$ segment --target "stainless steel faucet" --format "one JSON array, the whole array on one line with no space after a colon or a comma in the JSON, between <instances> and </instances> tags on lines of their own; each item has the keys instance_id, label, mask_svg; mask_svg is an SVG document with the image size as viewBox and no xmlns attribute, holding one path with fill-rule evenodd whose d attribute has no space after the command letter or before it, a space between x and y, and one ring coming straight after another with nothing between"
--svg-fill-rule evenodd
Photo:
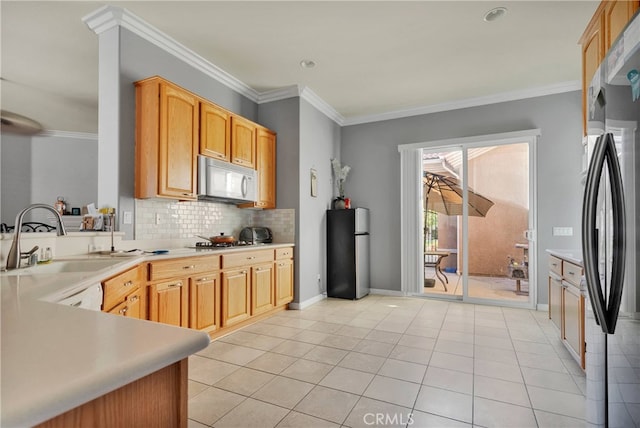
<instances>
[{"instance_id":1,"label":"stainless steel faucet","mask_svg":"<svg viewBox=\"0 0 640 428\"><path fill-rule=\"evenodd\" d=\"M7 258L6 269L15 269L20 268L20 263L21 259L29 257L37 248L37 246L29 252L25 253L21 253L20 244L21 230L25 214L33 209L40 208L51 211L55 215L57 222L57 235L60 236L67 235L61 216L51 205L41 204L33 204L25 208L16 216L13 240Z\"/></svg>"}]
</instances>

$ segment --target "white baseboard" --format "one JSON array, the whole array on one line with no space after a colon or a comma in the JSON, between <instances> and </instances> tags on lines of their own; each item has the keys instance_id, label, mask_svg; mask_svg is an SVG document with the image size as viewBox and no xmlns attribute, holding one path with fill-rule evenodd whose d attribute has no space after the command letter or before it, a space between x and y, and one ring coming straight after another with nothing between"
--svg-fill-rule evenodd
<instances>
[{"instance_id":1,"label":"white baseboard","mask_svg":"<svg viewBox=\"0 0 640 428\"><path fill-rule=\"evenodd\" d=\"M289 303L289 309L300 310L304 309L314 304L327 298L326 294L324 293L323 293L306 300L302 302L298 303L293 302Z\"/></svg>"},{"instance_id":2,"label":"white baseboard","mask_svg":"<svg viewBox=\"0 0 640 428\"><path fill-rule=\"evenodd\" d=\"M371 288L370 290L370 294L385 295L389 296L406 297L407 295L401 291L384 289L379 289Z\"/></svg>"}]
</instances>

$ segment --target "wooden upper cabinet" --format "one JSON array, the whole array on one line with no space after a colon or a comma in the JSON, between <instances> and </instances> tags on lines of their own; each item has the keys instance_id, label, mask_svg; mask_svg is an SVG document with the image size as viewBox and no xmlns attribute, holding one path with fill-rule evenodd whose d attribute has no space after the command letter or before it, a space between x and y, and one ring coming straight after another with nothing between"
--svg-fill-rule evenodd
<instances>
[{"instance_id":1,"label":"wooden upper cabinet","mask_svg":"<svg viewBox=\"0 0 640 428\"><path fill-rule=\"evenodd\" d=\"M210 103L204 102L200 102L200 154L203 155L229 162L231 157L231 116L229 112Z\"/></svg>"},{"instance_id":2,"label":"wooden upper cabinet","mask_svg":"<svg viewBox=\"0 0 640 428\"><path fill-rule=\"evenodd\" d=\"M238 206L245 208L250 207L254 207L266 209L272 209L276 208L276 134L268 129L259 126L256 131L256 167L258 179L257 200L255 203L242 204Z\"/></svg>"},{"instance_id":3,"label":"wooden upper cabinet","mask_svg":"<svg viewBox=\"0 0 640 428\"><path fill-rule=\"evenodd\" d=\"M256 165L256 125L252 122L241 117L233 115L231 118L231 163L255 169Z\"/></svg>"},{"instance_id":4,"label":"wooden upper cabinet","mask_svg":"<svg viewBox=\"0 0 640 428\"><path fill-rule=\"evenodd\" d=\"M639 7L639 1L619 0L607 1L604 10L604 22L605 36L604 34L605 51L610 48Z\"/></svg>"},{"instance_id":5,"label":"wooden upper cabinet","mask_svg":"<svg viewBox=\"0 0 640 428\"><path fill-rule=\"evenodd\" d=\"M605 57L608 50L634 15L640 6L640 0L614 0L610 1L602 1L592 18L579 41L582 47L582 75L583 105L583 133L587 134L587 91L595 72Z\"/></svg>"},{"instance_id":6,"label":"wooden upper cabinet","mask_svg":"<svg viewBox=\"0 0 640 428\"><path fill-rule=\"evenodd\" d=\"M136 169L135 198L164 197L183 200L197 200L197 166L199 115L199 100L195 95L159 77L153 77L136 83Z\"/></svg>"}]
</instances>

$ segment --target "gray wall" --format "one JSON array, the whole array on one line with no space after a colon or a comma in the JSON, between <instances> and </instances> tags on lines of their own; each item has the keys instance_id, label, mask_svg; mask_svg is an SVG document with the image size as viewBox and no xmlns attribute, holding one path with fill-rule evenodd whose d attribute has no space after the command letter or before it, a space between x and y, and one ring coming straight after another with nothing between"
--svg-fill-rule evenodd
<instances>
[{"instance_id":1,"label":"gray wall","mask_svg":"<svg viewBox=\"0 0 640 428\"><path fill-rule=\"evenodd\" d=\"M305 100L297 97L259 105L259 122L277 132L277 208L292 208L296 210L296 259L296 268L295 303L302 303L319 295L326 290L326 277L325 253L326 229L325 212L331 204L333 193L330 159L339 156L340 138L340 127ZM318 192L316 197L310 196L310 172L312 168L316 170L318 179Z\"/></svg>"},{"instance_id":2,"label":"gray wall","mask_svg":"<svg viewBox=\"0 0 640 428\"><path fill-rule=\"evenodd\" d=\"M96 201L98 181L97 170L97 140L93 139L53 136L36 136L30 137L2 134L2 168L1 172L2 214L1 221L12 226L17 213L29 204L36 203L54 204L58 196L64 196L69 210L73 207L81 207ZM27 219L35 221L46 221L48 215L43 211L36 211Z\"/></svg>"},{"instance_id":3,"label":"gray wall","mask_svg":"<svg viewBox=\"0 0 640 428\"><path fill-rule=\"evenodd\" d=\"M538 304L547 304L547 248L575 249L580 247L581 191L580 181L581 157L581 100L580 91L560 94L386 121L343 127L342 132L342 146L341 151L343 162L352 166L352 171L346 183L346 192L358 206L371 208L371 244L372 288L400 291L400 160L397 145L424 142L436 140L517 131L540 127L542 133L537 146L537 177L538 181L537 208ZM575 235L569 237L552 237L552 226L573 226Z\"/></svg>"},{"instance_id":4,"label":"gray wall","mask_svg":"<svg viewBox=\"0 0 640 428\"><path fill-rule=\"evenodd\" d=\"M111 36L105 34L100 36L101 61L107 69L100 79L118 79L119 97L114 97L100 93L101 100L108 98L114 100L107 106L101 104L101 108L110 110L113 114L101 116L101 139L103 129L114 128L120 131L116 133L118 141L100 141L107 146L112 145L117 152L117 172L118 176L113 185L117 187L119 212L126 211L134 212L134 170L135 148L135 89L133 83L144 78L159 75L196 94L233 112L253 120L257 120L257 105L250 100L153 44L124 28L119 28L118 49L112 49L102 41ZM128 239L133 239L133 225L123 225L120 221L120 230L124 231ZM119 74L115 76L108 72L108 64L119 64ZM103 168L113 171L113 165L108 164ZM101 81L100 88L108 86ZM104 116L109 123L103 123Z\"/></svg>"},{"instance_id":5,"label":"gray wall","mask_svg":"<svg viewBox=\"0 0 640 428\"><path fill-rule=\"evenodd\" d=\"M340 137L340 127L317 109L303 99L300 103L300 173L299 177L300 187L300 203L297 212L299 219L299 227L297 231L299 246L298 270L300 271L300 292L298 298L300 302L313 298L326 290L326 210L330 207L333 196L332 173L330 159L339 157ZM316 198L310 196L310 171L313 167L317 172L318 193Z\"/></svg>"}]
</instances>

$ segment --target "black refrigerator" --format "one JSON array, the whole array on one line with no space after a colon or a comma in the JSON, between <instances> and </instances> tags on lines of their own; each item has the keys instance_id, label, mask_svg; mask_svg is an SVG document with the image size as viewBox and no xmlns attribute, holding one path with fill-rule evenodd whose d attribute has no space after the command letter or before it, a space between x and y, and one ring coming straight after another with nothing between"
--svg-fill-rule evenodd
<instances>
[{"instance_id":1,"label":"black refrigerator","mask_svg":"<svg viewBox=\"0 0 640 428\"><path fill-rule=\"evenodd\" d=\"M369 238L369 210L365 208L357 208L353 209L327 210L327 296L348 299L360 299L369 293L370 284L369 257L370 249Z\"/></svg>"},{"instance_id":2,"label":"black refrigerator","mask_svg":"<svg viewBox=\"0 0 640 428\"><path fill-rule=\"evenodd\" d=\"M589 166L585 184L582 222L582 246L588 302L585 315L586 369L586 421L589 427L640 427L640 291L637 269L640 264L639 240L640 220L636 206L639 200L640 180L640 15L636 14L610 50L591 83L588 93L588 134L597 137L592 149L588 147Z\"/></svg>"}]
</instances>

